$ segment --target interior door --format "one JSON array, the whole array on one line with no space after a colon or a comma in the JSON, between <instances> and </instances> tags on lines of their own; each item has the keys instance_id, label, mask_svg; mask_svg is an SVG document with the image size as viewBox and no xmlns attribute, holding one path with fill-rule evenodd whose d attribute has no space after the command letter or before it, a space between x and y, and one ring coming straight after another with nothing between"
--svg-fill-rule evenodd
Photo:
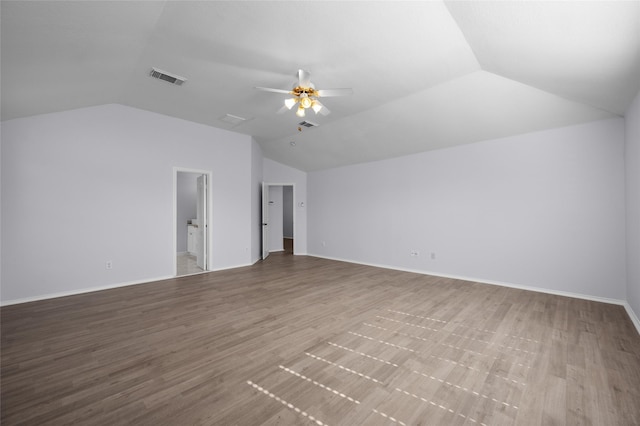
<instances>
[{"instance_id":1,"label":"interior door","mask_svg":"<svg viewBox=\"0 0 640 426\"><path fill-rule=\"evenodd\" d=\"M269 229L268 225L269 217L269 185L263 181L262 186L262 258L263 260L267 258L269 254Z\"/></svg>"},{"instance_id":2,"label":"interior door","mask_svg":"<svg viewBox=\"0 0 640 426\"><path fill-rule=\"evenodd\" d=\"M204 174L197 177L197 207L196 215L198 223L198 227L196 233L196 257L197 266L203 270L207 270L207 230L208 226L207 219L207 183L207 175Z\"/></svg>"}]
</instances>

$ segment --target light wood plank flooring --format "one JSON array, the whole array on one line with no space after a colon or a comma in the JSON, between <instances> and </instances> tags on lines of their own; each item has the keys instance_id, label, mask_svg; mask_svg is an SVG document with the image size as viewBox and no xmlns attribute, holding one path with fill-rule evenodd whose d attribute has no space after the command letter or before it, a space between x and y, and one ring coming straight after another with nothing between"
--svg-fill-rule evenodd
<instances>
[{"instance_id":1,"label":"light wood plank flooring","mask_svg":"<svg viewBox=\"0 0 640 426\"><path fill-rule=\"evenodd\" d=\"M254 266L2 308L1 425L313 425L640 425L640 338L622 307L552 295L375 268L308 257L275 254Z\"/></svg>"}]
</instances>

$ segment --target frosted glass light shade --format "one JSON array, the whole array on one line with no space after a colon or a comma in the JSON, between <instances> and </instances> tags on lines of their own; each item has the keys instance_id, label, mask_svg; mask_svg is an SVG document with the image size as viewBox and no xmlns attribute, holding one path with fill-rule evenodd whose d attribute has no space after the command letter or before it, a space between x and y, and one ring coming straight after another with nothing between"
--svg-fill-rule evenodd
<instances>
[{"instance_id":1,"label":"frosted glass light shade","mask_svg":"<svg viewBox=\"0 0 640 426\"><path fill-rule=\"evenodd\" d=\"M285 106L289 109L290 109L296 104L297 100L296 98L289 98L284 101Z\"/></svg>"}]
</instances>

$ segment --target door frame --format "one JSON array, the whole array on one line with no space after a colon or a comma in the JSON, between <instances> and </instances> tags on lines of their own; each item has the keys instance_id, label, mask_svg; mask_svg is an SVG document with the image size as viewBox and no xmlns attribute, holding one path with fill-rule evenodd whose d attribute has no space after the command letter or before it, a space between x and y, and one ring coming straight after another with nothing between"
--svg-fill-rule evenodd
<instances>
[{"instance_id":1,"label":"door frame","mask_svg":"<svg viewBox=\"0 0 640 426\"><path fill-rule=\"evenodd\" d=\"M293 230L293 239L294 241L293 254L296 255L296 246L295 242L296 238L296 208L297 204L296 199L296 183L287 183L267 182L263 181L262 183L261 218L261 230L262 234L261 243L261 259L265 260L268 255L268 237L266 241L267 245L266 256L265 255L265 234L268 235L268 220L266 226L264 221L265 215L264 216L265 206L268 210L268 201L269 187L274 186L288 186L292 187L293 204L292 208ZM267 197L265 200L265 193ZM265 232L265 226L267 227Z\"/></svg>"},{"instance_id":2,"label":"door frame","mask_svg":"<svg viewBox=\"0 0 640 426\"><path fill-rule=\"evenodd\" d=\"M179 172L203 175L207 175L206 206L206 214L205 218L206 222L205 239L205 252L206 268L202 273L211 271L212 257L212 225L212 171L197 169L173 166L173 244L172 248L173 270L173 277L177 276L177 263L176 259L177 253L177 177Z\"/></svg>"}]
</instances>

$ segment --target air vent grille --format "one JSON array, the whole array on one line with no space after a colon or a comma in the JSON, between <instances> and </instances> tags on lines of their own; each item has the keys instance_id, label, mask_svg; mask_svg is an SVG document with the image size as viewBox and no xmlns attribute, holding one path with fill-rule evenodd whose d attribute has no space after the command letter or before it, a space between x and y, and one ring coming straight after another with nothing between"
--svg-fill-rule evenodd
<instances>
[{"instance_id":1,"label":"air vent grille","mask_svg":"<svg viewBox=\"0 0 640 426\"><path fill-rule=\"evenodd\" d=\"M305 127L317 127L318 125L319 124L315 123L306 120L301 122L298 124Z\"/></svg>"},{"instance_id":2,"label":"air vent grille","mask_svg":"<svg viewBox=\"0 0 640 426\"><path fill-rule=\"evenodd\" d=\"M178 86L182 85L188 79L175 75L169 73L156 68L152 68L149 74L151 77L165 81Z\"/></svg>"},{"instance_id":3,"label":"air vent grille","mask_svg":"<svg viewBox=\"0 0 640 426\"><path fill-rule=\"evenodd\" d=\"M247 120L247 118L242 117L230 114L226 114L226 115L220 118L221 121L229 123L235 126Z\"/></svg>"}]
</instances>

